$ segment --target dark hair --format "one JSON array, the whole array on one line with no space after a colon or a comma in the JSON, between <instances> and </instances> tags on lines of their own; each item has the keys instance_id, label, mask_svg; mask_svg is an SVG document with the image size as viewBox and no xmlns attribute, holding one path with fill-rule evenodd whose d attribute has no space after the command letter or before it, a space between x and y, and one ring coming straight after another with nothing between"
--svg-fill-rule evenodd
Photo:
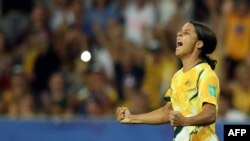
<instances>
[{"instance_id":1,"label":"dark hair","mask_svg":"<svg viewBox=\"0 0 250 141\"><path fill-rule=\"evenodd\" d=\"M202 60L207 62L214 71L217 61L211 58L207 55L213 53L216 48L217 44L217 39L215 34L211 28L210 28L206 25L202 23L194 21L192 21L188 23L190 23L194 26L196 34L197 34L199 41L200 39L203 43L203 47L201 48L201 52L200 57Z\"/></svg>"}]
</instances>

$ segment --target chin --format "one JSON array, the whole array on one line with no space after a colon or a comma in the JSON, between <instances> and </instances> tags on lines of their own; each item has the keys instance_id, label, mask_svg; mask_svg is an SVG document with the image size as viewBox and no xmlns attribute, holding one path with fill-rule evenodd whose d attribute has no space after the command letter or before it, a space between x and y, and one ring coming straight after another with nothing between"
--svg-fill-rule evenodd
<instances>
[{"instance_id":1,"label":"chin","mask_svg":"<svg viewBox=\"0 0 250 141\"><path fill-rule=\"evenodd\" d=\"M176 50L175 55L178 57L182 56L181 55L181 53L177 51Z\"/></svg>"}]
</instances>

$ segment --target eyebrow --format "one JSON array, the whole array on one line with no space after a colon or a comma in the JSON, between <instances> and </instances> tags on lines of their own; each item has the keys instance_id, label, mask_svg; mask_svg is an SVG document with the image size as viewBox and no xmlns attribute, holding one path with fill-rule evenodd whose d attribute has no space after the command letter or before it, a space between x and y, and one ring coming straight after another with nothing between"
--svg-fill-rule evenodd
<instances>
[{"instance_id":1,"label":"eyebrow","mask_svg":"<svg viewBox=\"0 0 250 141\"><path fill-rule=\"evenodd\" d=\"M185 32L190 31L192 30L186 29L181 31Z\"/></svg>"}]
</instances>

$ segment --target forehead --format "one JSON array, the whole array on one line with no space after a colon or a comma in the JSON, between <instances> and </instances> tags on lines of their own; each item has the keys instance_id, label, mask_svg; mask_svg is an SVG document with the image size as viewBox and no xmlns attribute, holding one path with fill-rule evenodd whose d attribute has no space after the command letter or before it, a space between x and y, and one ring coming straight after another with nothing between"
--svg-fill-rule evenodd
<instances>
[{"instance_id":1,"label":"forehead","mask_svg":"<svg viewBox=\"0 0 250 141\"><path fill-rule=\"evenodd\" d=\"M188 31L195 32L195 28L194 28L193 24L189 23L187 23L182 27L182 31Z\"/></svg>"}]
</instances>

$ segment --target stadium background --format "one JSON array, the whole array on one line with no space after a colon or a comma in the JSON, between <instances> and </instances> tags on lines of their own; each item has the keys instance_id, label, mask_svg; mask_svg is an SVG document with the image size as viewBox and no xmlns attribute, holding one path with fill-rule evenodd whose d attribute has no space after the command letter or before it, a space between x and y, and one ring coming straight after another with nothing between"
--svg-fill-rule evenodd
<instances>
[{"instance_id":1,"label":"stadium background","mask_svg":"<svg viewBox=\"0 0 250 141\"><path fill-rule=\"evenodd\" d=\"M114 113L116 107L122 105L127 106L132 112L137 114L147 112L164 104L163 97L174 73L181 67L181 62L174 56L176 33L185 22L195 20L207 23L215 31L219 41L216 52L212 57L218 60L216 71L220 79L221 91L219 114L217 121L217 131L221 140L223 135L223 123L239 123L244 124L249 123L250 107L250 26L249 0L0 0L0 131L1 141L46 140L76 141L81 140L145 140L168 140L172 138L172 127L168 125L155 126L145 125L122 125L115 122ZM88 62L82 52L88 50L91 54L91 58Z\"/></svg>"}]
</instances>

